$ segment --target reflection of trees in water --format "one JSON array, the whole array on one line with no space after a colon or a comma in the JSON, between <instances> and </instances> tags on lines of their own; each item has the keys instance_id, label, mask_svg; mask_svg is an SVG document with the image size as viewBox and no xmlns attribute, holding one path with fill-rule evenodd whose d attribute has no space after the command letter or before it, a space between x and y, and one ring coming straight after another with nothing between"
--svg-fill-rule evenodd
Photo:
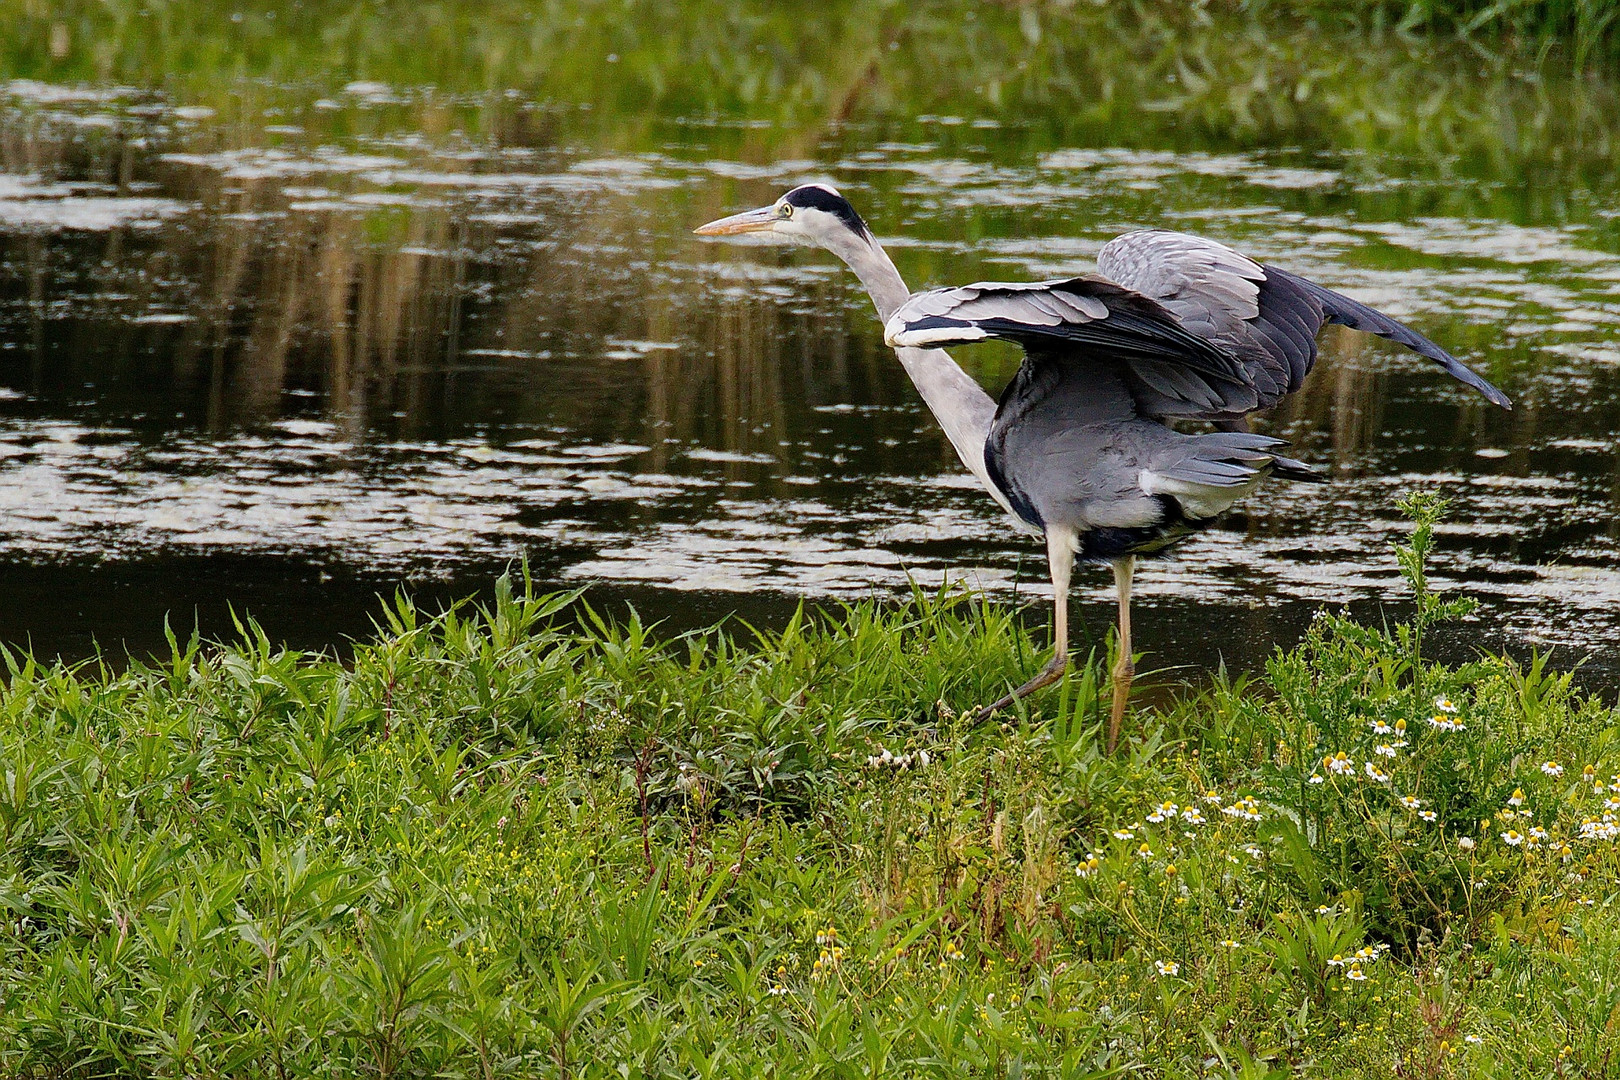
<instances>
[{"instance_id":1,"label":"reflection of trees in water","mask_svg":"<svg viewBox=\"0 0 1620 1080\"><path fill-rule=\"evenodd\" d=\"M88 238L31 234L10 241L25 265L36 362L44 363L48 344L89 381L97 368L144 369L141 390L162 381L196 404L209 431L256 425L310 407L288 391L312 391L348 439L376 426L409 437L480 419L561 424L591 437L645 439L660 467L667 459L666 437L742 453L774 452L789 434L788 403L845 401L856 367L867 385L897 385L869 314L852 342L842 282L806 273L790 308L744 290L716 295L712 273L683 261L685 237L649 232L646 198L598 191L580 199L552 193L525 196L524 213L537 224L498 225L479 221L480 199L428 191L406 206L337 205L352 185L343 176L318 178L331 194L322 199L297 175L233 176L208 168L138 160L133 181L159 180L163 194L197 208L153 230L114 230ZM57 176L98 172L84 162L41 166ZM44 393L69 381L60 369L39 373ZM153 312L188 316L183 324L141 324ZM49 304L70 296L67 319L46 319ZM422 164L443 172L443 157ZM677 211L660 203L658 220Z\"/></svg>"}]
</instances>

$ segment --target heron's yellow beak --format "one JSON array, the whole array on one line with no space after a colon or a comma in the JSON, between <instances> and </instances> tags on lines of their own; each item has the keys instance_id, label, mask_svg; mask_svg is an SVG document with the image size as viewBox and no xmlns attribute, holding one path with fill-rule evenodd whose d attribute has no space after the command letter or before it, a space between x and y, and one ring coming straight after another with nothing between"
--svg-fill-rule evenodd
<instances>
[{"instance_id":1,"label":"heron's yellow beak","mask_svg":"<svg viewBox=\"0 0 1620 1080\"><path fill-rule=\"evenodd\" d=\"M707 223L694 230L694 234L700 236L717 236L734 235L769 230L777 220L775 205L759 208L730 216Z\"/></svg>"}]
</instances>

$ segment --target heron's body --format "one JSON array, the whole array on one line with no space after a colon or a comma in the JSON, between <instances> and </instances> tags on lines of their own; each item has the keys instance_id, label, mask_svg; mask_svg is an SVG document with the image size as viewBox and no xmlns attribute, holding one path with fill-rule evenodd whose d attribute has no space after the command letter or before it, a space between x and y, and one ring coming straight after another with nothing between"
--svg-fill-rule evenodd
<instances>
[{"instance_id":1,"label":"heron's body","mask_svg":"<svg viewBox=\"0 0 1620 1080\"><path fill-rule=\"evenodd\" d=\"M987 713L1059 678L1067 666L1067 593L1075 559L1111 563L1119 595L1120 635L1109 749L1117 738L1131 677L1129 590L1136 557L1159 553L1221 514L1268 475L1319 482L1310 467L1281 455L1282 441L1246 432L1245 416L1298 389L1315 362L1317 331L1330 321L1392 339L1424 355L1498 405L1510 407L1506 396L1427 338L1362 304L1200 237L1157 230L1128 233L1112 241L1098 254L1099 276L1035 283L987 283L909 294L896 269L848 202L827 186L805 184L769 206L709 224L698 231L710 235L753 232L822 245L837 254L861 277L885 325L885 337L966 466L1017 521L1045 535L1055 595L1055 658L1039 675L983 711ZM997 403L939 347L992 339L1014 340L1027 356ZM1178 432L1164 422L1174 418L1212 421L1218 430L1203 435Z\"/></svg>"}]
</instances>

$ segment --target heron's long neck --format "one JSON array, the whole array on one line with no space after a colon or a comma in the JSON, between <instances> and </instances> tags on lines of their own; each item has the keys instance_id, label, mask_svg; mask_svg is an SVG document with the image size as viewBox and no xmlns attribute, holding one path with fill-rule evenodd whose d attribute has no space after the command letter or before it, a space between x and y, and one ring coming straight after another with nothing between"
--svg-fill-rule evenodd
<instances>
[{"instance_id":1,"label":"heron's long neck","mask_svg":"<svg viewBox=\"0 0 1620 1080\"><path fill-rule=\"evenodd\" d=\"M984 456L985 443L996 409L996 402L942 349L896 348L897 357L964 464L1006 509L1005 498L988 477ZM884 323L911 295L895 266L875 239L867 240L851 235L831 247L861 279L877 309L880 323Z\"/></svg>"}]
</instances>

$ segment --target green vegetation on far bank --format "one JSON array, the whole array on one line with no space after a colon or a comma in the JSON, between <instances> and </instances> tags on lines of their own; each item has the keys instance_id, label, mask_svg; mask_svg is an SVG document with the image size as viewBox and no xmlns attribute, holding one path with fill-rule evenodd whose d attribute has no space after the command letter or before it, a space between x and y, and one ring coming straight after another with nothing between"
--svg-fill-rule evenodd
<instances>
[{"instance_id":1,"label":"green vegetation on far bank","mask_svg":"<svg viewBox=\"0 0 1620 1080\"><path fill-rule=\"evenodd\" d=\"M417 127L431 138L452 130L530 144L669 151L671 121L715 123L730 133L710 140L713 149L749 162L809 158L853 127L863 150L874 140L992 142L1031 153L1080 145L1232 151L1256 147L1399 155L1420 168L1496 175L1509 187L1566 170L1606 177L1616 161L1614 61L1620 58L1620 28L1613 0L1357 0L1219 0L1198 4L1144 0L1116 3L827 3L808 7L747 0L545 0L438 0L411 5L361 0L272 0L256 5L210 0L180 4L159 0L28 0L0 9L0 68L6 78L134 92L163 91L177 104L216 110L218 145L239 145L244 133L291 124L327 138L375 132L390 111L420 111ZM959 133L918 122L924 115L969 121ZM974 123L1008 130L990 137Z\"/></svg>"},{"instance_id":2,"label":"green vegetation on far bank","mask_svg":"<svg viewBox=\"0 0 1620 1080\"><path fill-rule=\"evenodd\" d=\"M349 663L282 651L249 628L234 646L176 642L171 659L116 672L9 657L0 722L0 1075L29 1077L564 1076L1601 1076L1620 1075L1620 930L1615 921L1620 751L1614 711L1541 666L1488 657L1453 669L1421 661L1422 630L1466 606L1430 594L1421 575L1436 507L1416 501L1417 531L1399 559L1419 598L1414 622L1378 629L1326 614L1255 683L1222 681L1168 709L1135 715L1142 735L1114 760L1098 753L1099 664L1002 724L971 727L958 714L1030 667L1034 646L1011 616L952 594L757 633L722 629L664 638L638 624L562 630L566 596L535 596L504 582L491 607L427 619L402 602Z\"/></svg>"}]
</instances>

